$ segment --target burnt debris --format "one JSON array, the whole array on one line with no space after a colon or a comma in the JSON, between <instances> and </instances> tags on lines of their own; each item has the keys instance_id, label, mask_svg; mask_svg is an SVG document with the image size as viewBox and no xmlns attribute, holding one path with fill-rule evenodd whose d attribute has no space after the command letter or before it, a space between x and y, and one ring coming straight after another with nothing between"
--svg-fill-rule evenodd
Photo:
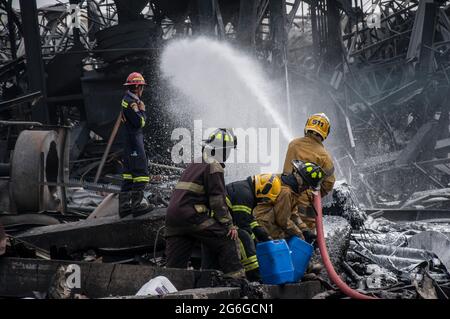
<instances>
[{"instance_id":1,"label":"burnt debris","mask_svg":"<svg viewBox=\"0 0 450 319\"><path fill-rule=\"evenodd\" d=\"M164 215L173 189L183 169L183 165L175 165L170 161L171 131L179 124L165 110L169 97L158 66L161 50L167 42L178 38L205 35L227 41L259 59L269 75L283 83L284 104L290 104L292 123L303 121L305 115L320 108L328 114L335 125L330 141L339 183L324 202L326 240L334 267L351 287L367 294L384 298L448 299L450 292L450 3L442 0L379 1L305 0L188 1L126 0L59 1L53 5L37 7L35 1L21 0L16 8L10 0L0 0L0 222L7 238L5 254L0 257L0 297L64 298L132 298L143 285L156 276L168 277L178 291L163 298L345 298L328 278L317 252L303 281L281 287L227 279L220 271L200 270L200 248L193 256L190 269L165 269ZM149 118L158 119L144 130L151 180L144 192L151 209L141 214L119 219L118 208L123 131L119 131L103 163L102 158L119 112L123 78L134 69L142 72L152 88L143 95ZM81 270L81 288L67 286L67 278L77 269Z\"/></svg>"}]
</instances>

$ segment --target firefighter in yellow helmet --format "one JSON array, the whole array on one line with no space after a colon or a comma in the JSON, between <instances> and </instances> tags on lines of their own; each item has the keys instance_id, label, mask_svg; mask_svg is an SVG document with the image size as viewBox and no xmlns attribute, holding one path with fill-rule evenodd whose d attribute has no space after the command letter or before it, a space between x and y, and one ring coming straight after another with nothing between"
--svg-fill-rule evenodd
<instances>
[{"instance_id":1,"label":"firefighter in yellow helmet","mask_svg":"<svg viewBox=\"0 0 450 319\"><path fill-rule=\"evenodd\" d=\"M226 185L227 195L226 201L231 213L234 223L238 228L240 260L245 270L247 278L252 281L259 279L259 265L257 261L255 243L272 240L271 234L277 238L283 238L295 235L308 241L312 241L313 237L309 235L309 231L300 229L302 222L293 212L297 206L296 200L291 200L300 190L309 187L317 187L324 176L323 171L317 166L312 163L304 163L300 161L295 161L296 168L293 173L280 176L276 174L262 174L251 176L244 180L237 181ZM206 269L215 268L217 261L212 257L213 253L204 247L203 250L202 267Z\"/></svg>"},{"instance_id":2,"label":"firefighter in yellow helmet","mask_svg":"<svg viewBox=\"0 0 450 319\"><path fill-rule=\"evenodd\" d=\"M294 159L315 163L322 168L326 175L325 179L321 183L320 191L322 197L326 196L333 188L335 180L334 169L334 165L330 155L322 143L328 136L330 132L330 122L327 116L323 113L318 113L310 116L307 121L304 130L305 136L292 140L289 144L284 164L283 172L287 173L291 172L293 168L292 163ZM307 190L298 195L298 202L299 216L305 224L311 231L315 231L315 216L311 202L312 195L311 190Z\"/></svg>"},{"instance_id":3,"label":"firefighter in yellow helmet","mask_svg":"<svg viewBox=\"0 0 450 319\"><path fill-rule=\"evenodd\" d=\"M259 280L259 266L256 254L255 242L262 242L272 240L263 227L261 227L253 216L252 211L259 201L266 201L274 200L279 192L281 187L281 182L279 177L274 174L259 174L261 175L249 176L247 179L234 182L226 185L227 193L226 201L232 215L233 221L238 228L240 259L246 273L247 278L252 281Z\"/></svg>"},{"instance_id":4,"label":"firefighter in yellow helmet","mask_svg":"<svg viewBox=\"0 0 450 319\"><path fill-rule=\"evenodd\" d=\"M240 262L236 244L238 233L226 203L226 189L224 179L224 164L230 155L231 149L236 148L237 142L231 129L219 128L205 142L202 149L202 159L197 159L186 167L172 194L166 213L165 226L167 267L174 268L186 268L192 252L198 242L209 249L218 260L219 267L227 276L235 278L242 278L246 275Z\"/></svg>"},{"instance_id":5,"label":"firefighter in yellow helmet","mask_svg":"<svg viewBox=\"0 0 450 319\"><path fill-rule=\"evenodd\" d=\"M319 165L311 162L304 162L300 160L293 160L292 163L293 168L289 174L283 174L279 177L281 181L281 187L279 192L274 200L260 201L253 211L254 215L259 224L265 229L272 238L277 239L282 239L296 236L309 242L313 241L315 236L305 225L298 214L298 196L308 189L319 189L321 182L326 175Z\"/></svg>"},{"instance_id":6,"label":"firefighter in yellow helmet","mask_svg":"<svg viewBox=\"0 0 450 319\"><path fill-rule=\"evenodd\" d=\"M271 238L255 219L252 213L253 208L256 206L258 201L274 199L280 191L281 185L280 178L274 174L260 174L262 175L249 176L247 179L233 182L226 185L227 194L226 198L226 202L232 217L234 225L237 225L238 235L238 244L240 255L240 261L245 271L247 278L252 281L259 281L259 266L256 254L255 242L262 242L271 240ZM218 263L217 258L213 258L213 253L206 247L202 245L202 268L207 269L215 269Z\"/></svg>"},{"instance_id":7,"label":"firefighter in yellow helmet","mask_svg":"<svg viewBox=\"0 0 450 319\"><path fill-rule=\"evenodd\" d=\"M270 238L263 228L259 225L252 214L253 208L260 202L274 201L278 195L281 189L281 182L280 177L275 174L261 174L257 175L251 176L245 180L237 181L226 185L227 191L227 204L231 211L235 225L249 233L252 239L259 241L265 241L270 240Z\"/></svg>"}]
</instances>

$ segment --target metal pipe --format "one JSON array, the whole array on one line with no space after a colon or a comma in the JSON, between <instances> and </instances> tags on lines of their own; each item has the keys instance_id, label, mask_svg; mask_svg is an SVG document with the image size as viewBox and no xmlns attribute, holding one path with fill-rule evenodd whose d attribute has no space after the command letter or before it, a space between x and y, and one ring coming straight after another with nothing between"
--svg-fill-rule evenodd
<instances>
[{"instance_id":1,"label":"metal pipe","mask_svg":"<svg viewBox=\"0 0 450 319\"><path fill-rule=\"evenodd\" d=\"M20 0L21 19L23 28L23 42L25 46L28 87L29 91L38 91L42 92L43 98L41 99L31 108L32 120L36 120L48 124L50 123L50 115L46 100L46 84L44 66L42 58L42 54L40 38L40 34L36 1Z\"/></svg>"},{"instance_id":2,"label":"metal pipe","mask_svg":"<svg viewBox=\"0 0 450 319\"><path fill-rule=\"evenodd\" d=\"M150 48L127 48L107 49L87 50L76 50L58 53L58 55L83 54L81 53L100 53L119 52L129 52L127 51L134 52L144 52L149 51L156 50L159 48L152 47Z\"/></svg>"},{"instance_id":3,"label":"metal pipe","mask_svg":"<svg viewBox=\"0 0 450 319\"><path fill-rule=\"evenodd\" d=\"M373 254L378 255L386 255L400 257L404 258L424 260L430 258L429 253L425 250L413 248L405 247L399 247L391 245L386 245L371 243L363 243L364 247L370 250ZM356 243L351 242L350 244L353 249L358 247Z\"/></svg>"},{"instance_id":4,"label":"metal pipe","mask_svg":"<svg viewBox=\"0 0 450 319\"><path fill-rule=\"evenodd\" d=\"M412 165L418 169L422 174L430 180L437 186L441 188L445 188L446 187L442 184L428 172L426 171L416 163L412 163Z\"/></svg>"},{"instance_id":5,"label":"metal pipe","mask_svg":"<svg viewBox=\"0 0 450 319\"><path fill-rule=\"evenodd\" d=\"M287 103L288 123L289 129L291 132L292 128L292 110L291 106L290 87L289 79L288 66L287 46L285 43L284 48L284 61L285 79L286 93Z\"/></svg>"},{"instance_id":6,"label":"metal pipe","mask_svg":"<svg viewBox=\"0 0 450 319\"><path fill-rule=\"evenodd\" d=\"M406 258L392 256L380 255L374 255L378 260L380 262L385 263L389 263L395 267L400 269L408 267L412 265L418 264L424 261L420 259Z\"/></svg>"},{"instance_id":7,"label":"metal pipe","mask_svg":"<svg viewBox=\"0 0 450 319\"><path fill-rule=\"evenodd\" d=\"M420 259L406 258L392 256L380 255L373 255L369 257L374 260L371 261L377 264L392 271L408 267L412 265L418 264L424 261ZM354 261L358 261L362 260L361 255L365 255L362 252L354 251L355 252L349 251L347 255L348 260Z\"/></svg>"},{"instance_id":8,"label":"metal pipe","mask_svg":"<svg viewBox=\"0 0 450 319\"><path fill-rule=\"evenodd\" d=\"M364 289L364 277L358 275L348 263L344 261L343 263L342 261L342 266L347 273L349 275L354 279L358 286L358 289Z\"/></svg>"},{"instance_id":9,"label":"metal pipe","mask_svg":"<svg viewBox=\"0 0 450 319\"><path fill-rule=\"evenodd\" d=\"M94 183L97 183L108 155L113 142L116 136L121 123L122 117L122 111L120 111L110 136L107 146L103 155L94 180Z\"/></svg>"},{"instance_id":10,"label":"metal pipe","mask_svg":"<svg viewBox=\"0 0 450 319\"><path fill-rule=\"evenodd\" d=\"M31 101L32 105L36 104L42 97L42 95L41 91L37 91L32 93L17 97L13 99L5 101L1 101L0 104L0 111L3 111L8 109L16 105L27 102Z\"/></svg>"},{"instance_id":11,"label":"metal pipe","mask_svg":"<svg viewBox=\"0 0 450 319\"><path fill-rule=\"evenodd\" d=\"M185 170L182 168L171 166L160 164L149 162L148 163L149 166L153 166L157 168L173 170L177 171L182 172Z\"/></svg>"},{"instance_id":12,"label":"metal pipe","mask_svg":"<svg viewBox=\"0 0 450 319\"><path fill-rule=\"evenodd\" d=\"M0 125L11 126L17 125L36 126L43 126L43 124L39 122L33 121L8 121L0 120Z\"/></svg>"}]
</instances>

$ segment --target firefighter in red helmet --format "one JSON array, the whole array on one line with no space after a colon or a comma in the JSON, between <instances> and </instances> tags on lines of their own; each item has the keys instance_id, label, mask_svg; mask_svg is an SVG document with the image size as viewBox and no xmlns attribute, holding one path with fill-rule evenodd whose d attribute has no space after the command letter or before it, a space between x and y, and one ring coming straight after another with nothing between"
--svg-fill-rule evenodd
<instances>
[{"instance_id":1,"label":"firefighter in red helmet","mask_svg":"<svg viewBox=\"0 0 450 319\"><path fill-rule=\"evenodd\" d=\"M121 103L123 116L122 120L125 131L125 144L123 156L123 162L124 166L123 175L123 181L119 198L119 216L123 217L137 211L142 211L148 209L149 205L144 196L144 190L146 185L149 181L149 175L145 150L144 145L143 128L146 123L145 105L141 98L144 88L147 84L141 73L133 72L128 76L124 85L127 89Z\"/></svg>"}]
</instances>

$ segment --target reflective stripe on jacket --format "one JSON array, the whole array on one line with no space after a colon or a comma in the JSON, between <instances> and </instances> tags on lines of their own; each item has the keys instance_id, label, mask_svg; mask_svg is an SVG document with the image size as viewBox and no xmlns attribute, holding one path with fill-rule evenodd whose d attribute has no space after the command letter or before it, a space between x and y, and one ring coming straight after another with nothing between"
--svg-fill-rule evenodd
<instances>
[{"instance_id":1,"label":"reflective stripe on jacket","mask_svg":"<svg viewBox=\"0 0 450 319\"><path fill-rule=\"evenodd\" d=\"M166 227L171 234L188 232L198 228L206 222L208 225L215 221L227 228L232 227L232 219L227 207L225 198L226 194L224 179L224 171L220 163L216 162L212 163L203 163L191 163L183 173L172 194L166 214ZM209 213L214 212L214 214Z\"/></svg>"}]
</instances>

